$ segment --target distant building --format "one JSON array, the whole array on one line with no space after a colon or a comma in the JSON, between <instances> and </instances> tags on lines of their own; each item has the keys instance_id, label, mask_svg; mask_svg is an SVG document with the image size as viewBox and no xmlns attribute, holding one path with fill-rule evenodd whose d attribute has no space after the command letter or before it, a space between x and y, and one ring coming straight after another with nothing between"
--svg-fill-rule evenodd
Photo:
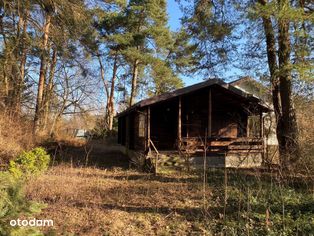
<instances>
[{"instance_id":1,"label":"distant building","mask_svg":"<svg viewBox=\"0 0 314 236\"><path fill-rule=\"evenodd\" d=\"M276 150L278 145L275 132L275 125L271 105L267 104L254 91L255 87L249 88L248 84L253 82L246 78L228 84L218 79L211 79L201 83L190 86L143 100L117 115L118 119L118 142L129 150L144 153L148 155L157 149L161 156L174 155L184 156L188 155L196 165L201 163L204 155L204 147L206 146L207 166L224 167L256 167L268 162L274 162ZM204 142L206 135L206 144Z\"/></svg>"},{"instance_id":2,"label":"distant building","mask_svg":"<svg viewBox=\"0 0 314 236\"><path fill-rule=\"evenodd\" d=\"M85 139L89 138L90 134L88 130L84 129L74 129L73 132L73 136L76 138L81 138Z\"/></svg>"}]
</instances>

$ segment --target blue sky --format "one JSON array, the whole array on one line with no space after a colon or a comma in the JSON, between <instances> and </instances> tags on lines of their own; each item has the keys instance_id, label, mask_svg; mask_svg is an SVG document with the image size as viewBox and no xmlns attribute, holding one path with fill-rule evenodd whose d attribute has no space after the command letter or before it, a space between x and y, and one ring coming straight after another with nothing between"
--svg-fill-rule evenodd
<instances>
[{"instance_id":1,"label":"blue sky","mask_svg":"<svg viewBox=\"0 0 314 236\"><path fill-rule=\"evenodd\" d=\"M177 2L174 1L176 0L168 0L167 4L167 10L169 18L169 25L171 29L172 30L174 31L180 28L180 17L182 16L182 12L180 10Z\"/></svg>"}]
</instances>

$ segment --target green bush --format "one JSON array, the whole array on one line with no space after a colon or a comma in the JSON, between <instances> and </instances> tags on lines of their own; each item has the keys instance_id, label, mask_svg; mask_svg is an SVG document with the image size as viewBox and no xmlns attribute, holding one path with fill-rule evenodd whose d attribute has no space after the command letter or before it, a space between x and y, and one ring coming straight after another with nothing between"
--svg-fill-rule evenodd
<instances>
[{"instance_id":1,"label":"green bush","mask_svg":"<svg viewBox=\"0 0 314 236\"><path fill-rule=\"evenodd\" d=\"M29 177L37 175L47 170L50 159L49 156L43 148L36 148L28 152L24 152L18 156L15 160L10 161L9 167L8 171L0 172L0 235L24 236L25 235L42 235L37 229L28 227L10 227L10 220L15 220L20 216L26 217L39 212L44 205L28 200L25 196L23 189L25 182Z\"/></svg>"},{"instance_id":2,"label":"green bush","mask_svg":"<svg viewBox=\"0 0 314 236\"><path fill-rule=\"evenodd\" d=\"M50 157L43 148L39 147L32 150L28 152L24 152L18 156L15 160L10 161L9 167L9 171L13 176L17 178L24 177L28 177L39 174L46 170L47 170L49 164L50 158Z\"/></svg>"},{"instance_id":3,"label":"green bush","mask_svg":"<svg viewBox=\"0 0 314 236\"><path fill-rule=\"evenodd\" d=\"M25 217L30 216L35 213L39 213L44 204L37 203L27 200L23 192L23 188L24 182L20 179L18 179L9 172L7 171L5 172L0 172L0 235L14 235L18 236L31 235L42 235L38 230L34 228L24 227L14 227L10 226L10 220L15 220L21 215Z\"/></svg>"}]
</instances>

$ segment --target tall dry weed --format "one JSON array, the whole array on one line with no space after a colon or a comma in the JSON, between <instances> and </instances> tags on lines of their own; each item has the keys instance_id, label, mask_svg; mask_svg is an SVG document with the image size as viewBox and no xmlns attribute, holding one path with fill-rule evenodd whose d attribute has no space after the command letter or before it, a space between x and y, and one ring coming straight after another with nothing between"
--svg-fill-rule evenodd
<instances>
[{"instance_id":1,"label":"tall dry weed","mask_svg":"<svg viewBox=\"0 0 314 236\"><path fill-rule=\"evenodd\" d=\"M34 146L34 141L32 136L31 127L31 122L26 121L22 119L8 117L4 115L0 115L0 164L6 163L9 160L17 155L24 150L28 150Z\"/></svg>"},{"instance_id":2,"label":"tall dry weed","mask_svg":"<svg viewBox=\"0 0 314 236\"><path fill-rule=\"evenodd\" d=\"M314 101L310 100L308 101L303 100L297 102L296 106L297 110L297 114L299 129L300 134L299 137L301 152L301 157L298 164L297 168L305 171L313 175L314 173L314 130L313 126L314 122Z\"/></svg>"}]
</instances>

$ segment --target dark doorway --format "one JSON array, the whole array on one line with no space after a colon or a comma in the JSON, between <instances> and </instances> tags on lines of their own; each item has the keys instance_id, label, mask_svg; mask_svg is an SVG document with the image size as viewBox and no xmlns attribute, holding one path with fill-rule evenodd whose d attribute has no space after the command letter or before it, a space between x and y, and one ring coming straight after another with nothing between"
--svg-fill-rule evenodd
<instances>
[{"instance_id":1,"label":"dark doorway","mask_svg":"<svg viewBox=\"0 0 314 236\"><path fill-rule=\"evenodd\" d=\"M174 99L169 101L158 104L151 107L151 138L158 150L171 150L175 149L176 145L177 137L178 115L178 99Z\"/></svg>"}]
</instances>

